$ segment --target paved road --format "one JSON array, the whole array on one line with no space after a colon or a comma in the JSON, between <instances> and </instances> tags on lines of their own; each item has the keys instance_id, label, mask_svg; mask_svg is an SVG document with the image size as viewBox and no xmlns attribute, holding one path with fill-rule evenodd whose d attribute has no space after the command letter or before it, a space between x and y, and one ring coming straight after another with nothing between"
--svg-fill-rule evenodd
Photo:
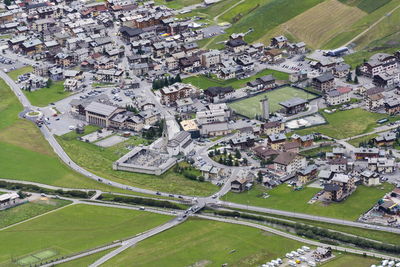
<instances>
[{"instance_id":1,"label":"paved road","mask_svg":"<svg viewBox=\"0 0 400 267\"><path fill-rule=\"evenodd\" d=\"M92 267L96 267L99 266L112 258L120 253L133 246L139 242L152 236L156 235L173 227L178 225L179 224L185 220L178 221L176 218L160 226L150 230L138 236L123 242L121 246L115 250L107 254L96 261L92 264L88 266Z\"/></svg>"},{"instance_id":2,"label":"paved road","mask_svg":"<svg viewBox=\"0 0 400 267\"><path fill-rule=\"evenodd\" d=\"M278 210L268 208L258 207L240 204L229 202L220 201L218 204L225 207L229 208L233 208L245 210L265 213L284 216L291 218L296 218L329 223L335 224L355 227L365 229L369 229L400 234L400 229L396 228L381 226L375 226L358 222L351 221L332 218L320 216L312 215L301 213L293 212Z\"/></svg>"},{"instance_id":3,"label":"paved road","mask_svg":"<svg viewBox=\"0 0 400 267\"><path fill-rule=\"evenodd\" d=\"M330 247L335 250L345 252L362 255L366 254L368 256L384 259L396 260L400 260L400 257L389 256L384 254L361 250L330 245L323 243L307 239L278 230L262 225L245 221L236 220L217 217L210 216L206 215L195 215L198 217L206 219L229 223L247 226L255 228L275 234L280 236L300 242L314 246L325 247Z\"/></svg>"}]
</instances>

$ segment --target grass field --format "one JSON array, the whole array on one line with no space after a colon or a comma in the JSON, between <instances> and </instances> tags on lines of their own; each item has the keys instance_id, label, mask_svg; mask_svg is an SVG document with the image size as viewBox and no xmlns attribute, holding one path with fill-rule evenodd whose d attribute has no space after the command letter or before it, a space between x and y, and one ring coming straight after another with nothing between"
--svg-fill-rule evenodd
<instances>
[{"instance_id":1,"label":"grass field","mask_svg":"<svg viewBox=\"0 0 400 267\"><path fill-rule=\"evenodd\" d=\"M57 253L57 257L81 251L134 235L157 226L168 221L171 217L157 214L129 210L95 206L84 205L80 204L67 207L63 209L2 231L0 231L0 239L8 241L0 243L0 264L9 266L11 259L23 259L27 260L32 259L30 256L39 257L54 251Z\"/></svg>"},{"instance_id":2,"label":"grass field","mask_svg":"<svg viewBox=\"0 0 400 267\"><path fill-rule=\"evenodd\" d=\"M349 141L347 142L350 144L356 147L359 147L359 144L362 142L367 142L374 138L378 136L378 134L370 134L372 135L367 135L362 137L356 138Z\"/></svg>"},{"instance_id":3,"label":"grass field","mask_svg":"<svg viewBox=\"0 0 400 267\"><path fill-rule=\"evenodd\" d=\"M337 253L337 256L333 259L324 264L320 266L327 267L341 267L345 266L360 267L372 266L373 264L378 265L379 265L379 260L374 258L360 256L349 254L343 254Z\"/></svg>"},{"instance_id":4,"label":"grass field","mask_svg":"<svg viewBox=\"0 0 400 267\"><path fill-rule=\"evenodd\" d=\"M134 262L136 266L163 266L167 267L188 266L220 266L225 263L231 266L257 266L267 261L280 257L282 258L286 252L300 247L303 244L283 238L253 228L218 222L195 219L190 218L187 222L167 231L143 241L133 248L130 248L104 264L104 266L126 266L130 265Z\"/></svg>"},{"instance_id":5,"label":"grass field","mask_svg":"<svg viewBox=\"0 0 400 267\"><path fill-rule=\"evenodd\" d=\"M362 109L352 109L350 110L336 112L332 114L322 113L326 119L328 123L324 125L318 126L296 131L296 133L302 134L306 134L318 132L333 138L340 139L346 138L366 133L372 131L374 127L378 126L376 122L377 120L388 117L384 114L373 113L366 111Z\"/></svg>"},{"instance_id":6,"label":"grass field","mask_svg":"<svg viewBox=\"0 0 400 267\"><path fill-rule=\"evenodd\" d=\"M319 157L319 154L322 153L331 152L333 148L332 146L322 146L324 147L319 147L303 151L300 152L300 154L309 158Z\"/></svg>"},{"instance_id":7,"label":"grass field","mask_svg":"<svg viewBox=\"0 0 400 267\"><path fill-rule=\"evenodd\" d=\"M126 192L125 190L115 189L109 186L96 182L81 175L73 171L67 166L61 162L35 125L30 122L18 118L18 113L22 111L22 107L15 96L5 82L0 79L0 112L1 116L0 125L0 177L4 178L29 181L71 188L89 188L107 191ZM25 168L20 167L22 162Z\"/></svg>"},{"instance_id":8,"label":"grass field","mask_svg":"<svg viewBox=\"0 0 400 267\"><path fill-rule=\"evenodd\" d=\"M26 203L6 210L0 211L0 228L2 228L28 219L47 212L61 207L71 203L70 201L64 200L60 200L52 199L50 200L40 200L33 202Z\"/></svg>"},{"instance_id":9,"label":"grass field","mask_svg":"<svg viewBox=\"0 0 400 267\"><path fill-rule=\"evenodd\" d=\"M392 1L393 0L378 0L380 1L372 0L338 0L341 2L348 5L355 6L364 11L368 13L371 13L377 9L383 6Z\"/></svg>"},{"instance_id":10,"label":"grass field","mask_svg":"<svg viewBox=\"0 0 400 267\"><path fill-rule=\"evenodd\" d=\"M111 249L100 252L81 258L75 260L60 264L57 265L57 267L71 267L84 266L88 266L108 253L116 249L114 248L112 249Z\"/></svg>"},{"instance_id":11,"label":"grass field","mask_svg":"<svg viewBox=\"0 0 400 267\"><path fill-rule=\"evenodd\" d=\"M115 146L107 148L99 147L93 144L83 142L76 139L78 135L73 132L56 138L60 144L71 158L78 164L82 166L96 174L118 182L144 188L169 192L176 194L201 195L209 195L216 191L217 187L207 182L201 182L189 180L182 175L176 173L171 169L162 175L158 176L112 170L112 163L123 155L129 151L125 148L126 143L121 143ZM130 144L135 146L135 143ZM87 130L85 134L89 132Z\"/></svg>"},{"instance_id":12,"label":"grass field","mask_svg":"<svg viewBox=\"0 0 400 267\"><path fill-rule=\"evenodd\" d=\"M11 78L15 81L17 80L20 75L25 74L31 72L33 72L33 67L31 66L26 66L9 72L7 73L10 78Z\"/></svg>"},{"instance_id":13,"label":"grass field","mask_svg":"<svg viewBox=\"0 0 400 267\"><path fill-rule=\"evenodd\" d=\"M285 22L286 22L316 5L324 1L325 0L304 0L300 1L284 0L254 0L250 1L246 1L225 13L219 18L218 22L229 22L233 25L225 31L228 33L215 37L203 43L204 46L208 48L213 48L222 47L216 43L225 40L227 40L229 35L236 32L247 32L251 27L253 31L245 37L246 41L251 42L249 43L259 40L267 40L274 36L265 36L268 32ZM214 18L238 2L238 0L226 0L206 8L200 9L185 15L190 16L195 15L204 16L208 18ZM280 11L285 10L285 12Z\"/></svg>"},{"instance_id":14,"label":"grass field","mask_svg":"<svg viewBox=\"0 0 400 267\"><path fill-rule=\"evenodd\" d=\"M48 88L42 88L35 91L30 92L26 91L23 91L31 103L32 105L42 107L46 106L53 102L56 102L67 97L68 96L72 93L64 90L64 84L63 86L64 81L57 81L52 83L52 85Z\"/></svg>"},{"instance_id":15,"label":"grass field","mask_svg":"<svg viewBox=\"0 0 400 267\"><path fill-rule=\"evenodd\" d=\"M294 88L290 87L284 87L280 88L245 99L229 103L229 107L231 107L236 113L252 118L256 115L262 113L260 104L260 100L266 96L269 98L270 108L270 112L275 112L282 108L279 104L280 102L288 100L295 97L299 97L305 99L311 99L317 97L312 94L299 89Z\"/></svg>"},{"instance_id":16,"label":"grass field","mask_svg":"<svg viewBox=\"0 0 400 267\"><path fill-rule=\"evenodd\" d=\"M327 0L315 6L285 23L284 23L272 31L270 35L276 35L290 33L296 40L303 41L309 46L313 48L320 48L339 33L345 31L354 23L367 14L359 8L350 6L342 3L337 0ZM264 41L268 41L266 38Z\"/></svg>"},{"instance_id":17,"label":"grass field","mask_svg":"<svg viewBox=\"0 0 400 267\"><path fill-rule=\"evenodd\" d=\"M371 13L364 8L357 7L365 10L368 14L357 21L348 27L346 27L346 30L342 31L328 42L324 46L324 48L335 48L340 47L365 30L374 23L381 18L386 16L386 14L395 8L399 5L398 1L389 1L385 0L381 1L371 0L364 0L366 4L371 7ZM367 37L371 40L377 40L383 37L379 36L386 36L394 33L391 28L398 26L399 22L396 18L391 19L390 17L387 21L386 17L382 23L386 21L386 28L383 29L383 32L375 32L376 36ZM356 49L361 50L363 44L360 43L360 40L356 40ZM374 6L373 8L373 4L366 2L374 2L384 4L378 7L372 11L372 9L379 6ZM369 31L366 34L371 36L370 31L374 31L373 29ZM358 1L348 0L343 0L346 1Z\"/></svg>"},{"instance_id":18,"label":"grass field","mask_svg":"<svg viewBox=\"0 0 400 267\"><path fill-rule=\"evenodd\" d=\"M258 186L251 190L241 194L229 193L223 197L223 200L237 203L283 210L294 212L305 213L309 214L336 218L350 220L355 220L363 213L372 207L386 193L393 189L393 185L389 184L385 184L381 187L373 187L359 186L355 192L350 197L344 201L339 203L333 203L327 206L320 203L308 204L306 203L321 189L315 188L307 187L299 191L293 191L292 187L288 187L286 183L271 190L267 190L260 186ZM265 199L261 197L264 192L268 193L271 196Z\"/></svg>"},{"instance_id":19,"label":"grass field","mask_svg":"<svg viewBox=\"0 0 400 267\"><path fill-rule=\"evenodd\" d=\"M202 89L206 89L210 87L214 87L218 86L225 87L231 86L236 89L240 88L245 87L247 83L256 79L263 76L272 74L278 80L288 80L289 76L287 73L285 73L273 70L265 69L254 75L248 78L239 80L239 79L222 80L214 77L207 77L203 75L197 76L193 76L183 79L183 83L189 83L197 87Z\"/></svg>"}]
</instances>

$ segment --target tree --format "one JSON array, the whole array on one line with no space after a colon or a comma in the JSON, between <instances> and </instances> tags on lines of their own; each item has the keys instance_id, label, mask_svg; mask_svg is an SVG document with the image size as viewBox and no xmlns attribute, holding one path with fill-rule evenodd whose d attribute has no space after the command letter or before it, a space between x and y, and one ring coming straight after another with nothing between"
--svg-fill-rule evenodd
<instances>
[{"instance_id":1,"label":"tree","mask_svg":"<svg viewBox=\"0 0 400 267\"><path fill-rule=\"evenodd\" d=\"M11 5L11 0L4 0L4 4L7 6Z\"/></svg>"},{"instance_id":2,"label":"tree","mask_svg":"<svg viewBox=\"0 0 400 267\"><path fill-rule=\"evenodd\" d=\"M357 66L356 66L355 70L355 74L356 76L360 76L361 74L361 70L359 65Z\"/></svg>"},{"instance_id":3,"label":"tree","mask_svg":"<svg viewBox=\"0 0 400 267\"><path fill-rule=\"evenodd\" d=\"M244 158L243 160L243 164L247 166L248 165L248 161L247 158Z\"/></svg>"},{"instance_id":4,"label":"tree","mask_svg":"<svg viewBox=\"0 0 400 267\"><path fill-rule=\"evenodd\" d=\"M175 82L182 82L180 75L181 74L177 74L175 78Z\"/></svg>"},{"instance_id":5,"label":"tree","mask_svg":"<svg viewBox=\"0 0 400 267\"><path fill-rule=\"evenodd\" d=\"M263 177L263 175L261 171L258 171L257 176L257 181L260 183L262 183Z\"/></svg>"},{"instance_id":6,"label":"tree","mask_svg":"<svg viewBox=\"0 0 400 267\"><path fill-rule=\"evenodd\" d=\"M171 76L168 77L169 81L170 86L171 85L175 83L175 78Z\"/></svg>"},{"instance_id":7,"label":"tree","mask_svg":"<svg viewBox=\"0 0 400 267\"><path fill-rule=\"evenodd\" d=\"M348 82L352 82L352 75L350 71L347 75L346 81Z\"/></svg>"},{"instance_id":8,"label":"tree","mask_svg":"<svg viewBox=\"0 0 400 267\"><path fill-rule=\"evenodd\" d=\"M223 153L226 157L227 154L227 150L228 149L224 148Z\"/></svg>"},{"instance_id":9,"label":"tree","mask_svg":"<svg viewBox=\"0 0 400 267\"><path fill-rule=\"evenodd\" d=\"M53 83L51 79L48 79L46 83L46 87L49 88L51 87L52 83Z\"/></svg>"},{"instance_id":10,"label":"tree","mask_svg":"<svg viewBox=\"0 0 400 267\"><path fill-rule=\"evenodd\" d=\"M355 76L354 83L358 84L359 83L358 78L358 76Z\"/></svg>"},{"instance_id":11,"label":"tree","mask_svg":"<svg viewBox=\"0 0 400 267\"><path fill-rule=\"evenodd\" d=\"M235 156L237 159L241 159L241 154L238 148L237 150L236 148L235 152Z\"/></svg>"}]
</instances>

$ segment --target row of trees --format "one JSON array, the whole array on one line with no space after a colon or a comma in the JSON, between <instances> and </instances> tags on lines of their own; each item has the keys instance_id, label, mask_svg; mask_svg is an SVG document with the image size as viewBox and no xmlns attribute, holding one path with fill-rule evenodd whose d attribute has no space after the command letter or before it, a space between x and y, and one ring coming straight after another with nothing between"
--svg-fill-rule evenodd
<instances>
[{"instance_id":1,"label":"row of trees","mask_svg":"<svg viewBox=\"0 0 400 267\"><path fill-rule=\"evenodd\" d=\"M350 71L347 75L346 81L349 82L355 82L353 83L358 84L359 82L357 73L355 76L353 81L352 73Z\"/></svg>"},{"instance_id":2,"label":"row of trees","mask_svg":"<svg viewBox=\"0 0 400 267\"><path fill-rule=\"evenodd\" d=\"M153 90L157 90L167 86L169 86L173 84L178 82L182 82L182 80L179 73L174 77L170 76L159 79L157 79L153 80L152 85Z\"/></svg>"}]
</instances>

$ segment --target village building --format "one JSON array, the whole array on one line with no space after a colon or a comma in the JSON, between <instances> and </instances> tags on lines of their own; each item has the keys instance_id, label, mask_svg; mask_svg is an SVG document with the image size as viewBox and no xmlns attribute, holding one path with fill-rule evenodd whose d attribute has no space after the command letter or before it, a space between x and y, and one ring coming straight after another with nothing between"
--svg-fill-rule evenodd
<instances>
[{"instance_id":1,"label":"village building","mask_svg":"<svg viewBox=\"0 0 400 267\"><path fill-rule=\"evenodd\" d=\"M283 102L278 103L284 108L284 113L288 115L293 115L307 110L309 102L307 100L300 98L296 97Z\"/></svg>"},{"instance_id":2,"label":"village building","mask_svg":"<svg viewBox=\"0 0 400 267\"><path fill-rule=\"evenodd\" d=\"M335 86L335 82L334 77L331 72L327 72L323 74L322 75L312 79L313 86L318 90L322 92L326 92L334 88Z\"/></svg>"},{"instance_id":3,"label":"village building","mask_svg":"<svg viewBox=\"0 0 400 267\"><path fill-rule=\"evenodd\" d=\"M384 72L391 71L397 68L398 66L397 60L395 56L384 53L378 53L374 55L366 62L360 67L360 70L362 74L369 77L373 77Z\"/></svg>"},{"instance_id":4,"label":"village building","mask_svg":"<svg viewBox=\"0 0 400 267\"><path fill-rule=\"evenodd\" d=\"M298 154L290 152L282 152L275 158L274 163L274 167L276 171L285 172L283 173L291 174L296 172L306 167L306 158Z\"/></svg>"}]
</instances>

